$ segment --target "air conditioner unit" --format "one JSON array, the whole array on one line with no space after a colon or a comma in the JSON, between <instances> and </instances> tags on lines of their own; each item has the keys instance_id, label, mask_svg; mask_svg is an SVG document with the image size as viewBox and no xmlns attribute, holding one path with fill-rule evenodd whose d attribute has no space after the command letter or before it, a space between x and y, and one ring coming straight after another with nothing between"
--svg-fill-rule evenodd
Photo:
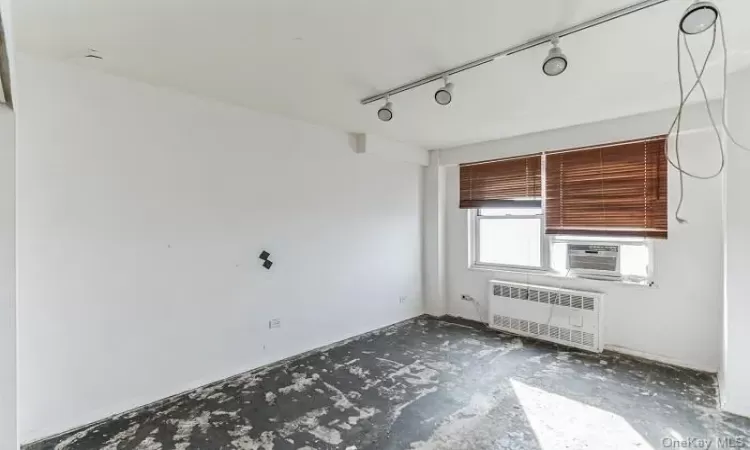
<instances>
[{"instance_id":1,"label":"air conditioner unit","mask_svg":"<svg viewBox=\"0 0 750 450\"><path fill-rule=\"evenodd\" d=\"M547 286L539 286L499 281L490 281L489 296L490 327L515 334L537 338L543 340L596 352L603 351L602 328L602 301L605 294L592 292L563 289Z\"/></svg>"},{"instance_id":2,"label":"air conditioner unit","mask_svg":"<svg viewBox=\"0 0 750 450\"><path fill-rule=\"evenodd\" d=\"M595 278L599 277L607 279L620 277L620 249L619 245L578 243L569 243L567 246L567 252L568 268L571 273Z\"/></svg>"}]
</instances>

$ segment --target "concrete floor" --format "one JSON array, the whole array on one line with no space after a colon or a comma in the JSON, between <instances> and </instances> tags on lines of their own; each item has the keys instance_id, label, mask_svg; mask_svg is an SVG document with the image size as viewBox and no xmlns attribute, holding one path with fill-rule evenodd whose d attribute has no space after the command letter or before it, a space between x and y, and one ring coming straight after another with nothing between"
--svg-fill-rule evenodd
<instances>
[{"instance_id":1,"label":"concrete floor","mask_svg":"<svg viewBox=\"0 0 750 450\"><path fill-rule=\"evenodd\" d=\"M397 325L300 358L201 388L53 439L29 445L26 450L54 449L161 450L179 449L318 450L406 449L453 450L513 449L578 450L679 448L677 440L711 439L716 449L721 442L750 445L750 421L717 411L715 378L711 375L654 364L612 353L599 355L580 352L493 332L468 322L422 319Z\"/></svg>"}]
</instances>

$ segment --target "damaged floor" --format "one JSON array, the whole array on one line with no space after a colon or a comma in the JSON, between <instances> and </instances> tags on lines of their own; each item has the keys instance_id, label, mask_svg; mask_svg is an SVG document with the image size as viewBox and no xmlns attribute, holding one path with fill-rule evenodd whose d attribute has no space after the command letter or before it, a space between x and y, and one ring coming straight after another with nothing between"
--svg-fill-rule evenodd
<instances>
[{"instance_id":1,"label":"damaged floor","mask_svg":"<svg viewBox=\"0 0 750 450\"><path fill-rule=\"evenodd\" d=\"M71 450L75 449L138 450L236 449L255 450L361 450L365 449L426 450L542 449L546 450L678 448L675 442L695 438L713 440L716 449L719 438L750 445L750 420L717 411L715 377L705 374L653 364L610 352L598 356L494 332L465 322L420 318L351 340L341 345L270 368L252 372L195 390L53 439L26 446L26 450Z\"/></svg>"}]
</instances>

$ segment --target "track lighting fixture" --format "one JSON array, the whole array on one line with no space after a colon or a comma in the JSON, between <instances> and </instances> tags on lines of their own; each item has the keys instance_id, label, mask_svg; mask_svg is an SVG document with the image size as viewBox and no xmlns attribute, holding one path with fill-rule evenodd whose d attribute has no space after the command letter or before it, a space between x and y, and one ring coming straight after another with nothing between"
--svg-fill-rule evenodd
<instances>
[{"instance_id":1,"label":"track lighting fixture","mask_svg":"<svg viewBox=\"0 0 750 450\"><path fill-rule=\"evenodd\" d=\"M452 100L452 93L454 85L448 81L448 77L447 76L443 78L444 82L444 86L436 91L434 95L434 98L437 103L444 106L450 104Z\"/></svg>"},{"instance_id":2,"label":"track lighting fixture","mask_svg":"<svg viewBox=\"0 0 750 450\"><path fill-rule=\"evenodd\" d=\"M378 110L377 115L380 120L386 122L390 121L393 117L392 103L389 101L389 97L385 97L386 102L385 105Z\"/></svg>"},{"instance_id":3,"label":"track lighting fixture","mask_svg":"<svg viewBox=\"0 0 750 450\"><path fill-rule=\"evenodd\" d=\"M556 38L569 36L610 22L617 19L634 14L667 2L668 0L642 0L638 2L556 31L552 33L527 41L522 42L502 50L481 57L447 69L440 72L430 74L413 81L361 99L360 104L365 105L376 102L390 96L400 94L418 87L438 81L449 75L453 75L479 67L505 57L523 52L551 42ZM560 75L567 67L567 59L559 49L553 48L543 66L544 73L550 76ZM706 1L699 1L685 13L687 17L692 10L699 10L704 14L711 13L713 4ZM689 22L685 22L686 29L691 30L690 26L695 18L691 17Z\"/></svg>"},{"instance_id":4,"label":"track lighting fixture","mask_svg":"<svg viewBox=\"0 0 750 450\"><path fill-rule=\"evenodd\" d=\"M567 59L558 45L560 40L556 37L553 37L550 41L553 47L549 52L543 63L543 67L542 68L545 75L552 76L556 76L562 73L566 70L568 64Z\"/></svg>"},{"instance_id":5,"label":"track lighting fixture","mask_svg":"<svg viewBox=\"0 0 750 450\"><path fill-rule=\"evenodd\" d=\"M698 34L711 28L715 24L718 17L718 9L711 1L695 1L684 13L680 22L680 30L684 33L690 35Z\"/></svg>"}]
</instances>

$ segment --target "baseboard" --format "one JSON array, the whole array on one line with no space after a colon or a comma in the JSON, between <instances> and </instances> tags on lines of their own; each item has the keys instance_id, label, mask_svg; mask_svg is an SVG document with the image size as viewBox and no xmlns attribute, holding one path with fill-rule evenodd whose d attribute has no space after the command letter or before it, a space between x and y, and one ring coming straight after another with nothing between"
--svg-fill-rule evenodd
<instances>
[{"instance_id":1,"label":"baseboard","mask_svg":"<svg viewBox=\"0 0 750 450\"><path fill-rule=\"evenodd\" d=\"M723 398L724 401L721 406L722 411L738 416L743 417L750 418L750 408L745 407L743 408L739 408L729 399Z\"/></svg>"},{"instance_id":2,"label":"baseboard","mask_svg":"<svg viewBox=\"0 0 750 450\"><path fill-rule=\"evenodd\" d=\"M605 344L604 349L610 351L636 357L658 363L670 366L674 366L711 374L717 374L717 369L685 362L680 360L659 355L656 355L616 345L609 345Z\"/></svg>"},{"instance_id":3,"label":"baseboard","mask_svg":"<svg viewBox=\"0 0 750 450\"><path fill-rule=\"evenodd\" d=\"M671 358L631 349L626 347L605 344L604 350L622 354L638 358L665 365L683 368L705 373L716 374L717 372L716 368L711 368L694 364ZM464 317L447 314L440 316L430 316L439 319L452 321L455 320L466 323L471 323L478 327L484 327L490 329L487 323ZM502 331L505 333L513 334L511 332ZM530 339L535 339L531 337L523 336ZM547 341L539 340L542 343Z\"/></svg>"},{"instance_id":4,"label":"baseboard","mask_svg":"<svg viewBox=\"0 0 750 450\"><path fill-rule=\"evenodd\" d=\"M469 323L475 326L479 327L483 327L488 328L488 323L478 320L450 314L445 314L438 316L427 314L425 316L441 320L444 320L454 322L460 322Z\"/></svg>"},{"instance_id":5,"label":"baseboard","mask_svg":"<svg viewBox=\"0 0 750 450\"><path fill-rule=\"evenodd\" d=\"M107 415L101 419L36 439L21 444L21 448L72 433L76 433L93 426L131 414L143 409L150 409L164 406L186 394L195 390L202 389L220 383L230 382L235 379L253 373L270 370L283 365L288 364L316 353L327 351L331 349L411 322L427 317L426 313L415 316L360 334L328 344L263 365L259 366L222 378L207 382L197 381L194 386L180 388L179 392L156 400L143 403L123 411Z\"/></svg>"},{"instance_id":6,"label":"baseboard","mask_svg":"<svg viewBox=\"0 0 750 450\"><path fill-rule=\"evenodd\" d=\"M727 388L723 372L720 372L718 376L719 408L724 412L743 417L750 418L750 401L743 404L737 405L737 403L730 394L730 389Z\"/></svg>"}]
</instances>

